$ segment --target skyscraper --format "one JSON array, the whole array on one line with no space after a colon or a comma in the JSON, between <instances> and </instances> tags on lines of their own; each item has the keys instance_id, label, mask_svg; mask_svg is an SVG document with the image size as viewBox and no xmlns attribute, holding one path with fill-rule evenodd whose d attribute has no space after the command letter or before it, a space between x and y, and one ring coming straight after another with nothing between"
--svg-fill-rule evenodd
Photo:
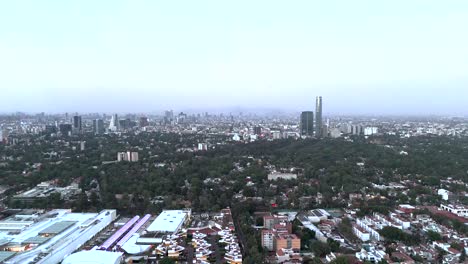
<instances>
[{"instance_id":1,"label":"skyscraper","mask_svg":"<svg viewBox=\"0 0 468 264\"><path fill-rule=\"evenodd\" d=\"M261 135L262 131L262 128L259 126L255 126L253 130L254 130L254 134L257 135Z\"/></svg>"},{"instance_id":2,"label":"skyscraper","mask_svg":"<svg viewBox=\"0 0 468 264\"><path fill-rule=\"evenodd\" d=\"M64 135L68 136L69 134L72 130L72 125L70 124L60 124L59 127L59 131L60 131L62 135Z\"/></svg>"},{"instance_id":3,"label":"skyscraper","mask_svg":"<svg viewBox=\"0 0 468 264\"><path fill-rule=\"evenodd\" d=\"M104 125L104 121L101 119L96 119L94 120L93 121L93 130L94 134L103 134L105 132Z\"/></svg>"},{"instance_id":4,"label":"skyscraper","mask_svg":"<svg viewBox=\"0 0 468 264\"><path fill-rule=\"evenodd\" d=\"M149 125L148 118L146 117L140 117L139 122L139 126L141 127L145 127Z\"/></svg>"},{"instance_id":5,"label":"skyscraper","mask_svg":"<svg viewBox=\"0 0 468 264\"><path fill-rule=\"evenodd\" d=\"M119 130L119 122L118 115L116 114L114 114L111 119L110 125L109 126L109 130L113 132L115 132Z\"/></svg>"},{"instance_id":6,"label":"skyscraper","mask_svg":"<svg viewBox=\"0 0 468 264\"><path fill-rule=\"evenodd\" d=\"M73 132L76 133L81 133L82 131L82 120L81 116L76 115L74 116L73 117Z\"/></svg>"},{"instance_id":7,"label":"skyscraper","mask_svg":"<svg viewBox=\"0 0 468 264\"><path fill-rule=\"evenodd\" d=\"M305 111L301 113L300 128L301 135L306 136L313 136L313 122L314 118L313 113L312 111Z\"/></svg>"},{"instance_id":8,"label":"skyscraper","mask_svg":"<svg viewBox=\"0 0 468 264\"><path fill-rule=\"evenodd\" d=\"M316 118L315 123L316 121L315 128L315 136L318 137L322 137L322 130L323 126L322 119L322 98L321 96L317 96L316 99Z\"/></svg>"}]
</instances>

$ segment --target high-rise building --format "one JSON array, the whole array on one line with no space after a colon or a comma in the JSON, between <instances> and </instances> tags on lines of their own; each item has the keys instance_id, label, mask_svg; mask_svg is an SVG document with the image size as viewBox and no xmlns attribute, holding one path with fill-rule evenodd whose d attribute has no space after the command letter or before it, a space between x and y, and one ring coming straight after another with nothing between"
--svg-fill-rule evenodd
<instances>
[{"instance_id":1,"label":"high-rise building","mask_svg":"<svg viewBox=\"0 0 468 264\"><path fill-rule=\"evenodd\" d=\"M141 127L145 127L149 125L148 118L146 117L140 117L139 122L139 126Z\"/></svg>"},{"instance_id":2,"label":"high-rise building","mask_svg":"<svg viewBox=\"0 0 468 264\"><path fill-rule=\"evenodd\" d=\"M104 121L101 119L96 119L94 120L93 121L93 130L94 134L103 134L105 131L104 125Z\"/></svg>"},{"instance_id":3,"label":"high-rise building","mask_svg":"<svg viewBox=\"0 0 468 264\"><path fill-rule=\"evenodd\" d=\"M306 136L313 136L313 127L314 115L312 111L305 111L301 113L300 124L300 129L301 135Z\"/></svg>"},{"instance_id":4,"label":"high-rise building","mask_svg":"<svg viewBox=\"0 0 468 264\"><path fill-rule=\"evenodd\" d=\"M129 161L134 162L138 162L139 158L138 152L127 152L127 156L129 160Z\"/></svg>"},{"instance_id":5,"label":"high-rise building","mask_svg":"<svg viewBox=\"0 0 468 264\"><path fill-rule=\"evenodd\" d=\"M117 159L119 162L121 161L138 162L139 158L138 152L134 152L129 151L125 152L118 152L117 155Z\"/></svg>"},{"instance_id":6,"label":"high-rise building","mask_svg":"<svg viewBox=\"0 0 468 264\"><path fill-rule=\"evenodd\" d=\"M208 144L206 143L198 143L198 151L204 151L208 150Z\"/></svg>"},{"instance_id":7,"label":"high-rise building","mask_svg":"<svg viewBox=\"0 0 468 264\"><path fill-rule=\"evenodd\" d=\"M76 133L81 133L82 131L82 120L81 116L76 115L74 116L73 117L73 132Z\"/></svg>"},{"instance_id":8,"label":"high-rise building","mask_svg":"<svg viewBox=\"0 0 468 264\"><path fill-rule=\"evenodd\" d=\"M119 126L118 125L119 129L123 130L127 130L127 129L131 128L131 120L128 118L124 119L120 119L118 122Z\"/></svg>"},{"instance_id":9,"label":"high-rise building","mask_svg":"<svg viewBox=\"0 0 468 264\"><path fill-rule=\"evenodd\" d=\"M0 129L0 143L7 143L9 135L9 130L5 129Z\"/></svg>"},{"instance_id":10,"label":"high-rise building","mask_svg":"<svg viewBox=\"0 0 468 264\"><path fill-rule=\"evenodd\" d=\"M376 127L367 127L365 128L364 129L364 135L367 136L378 134L378 128Z\"/></svg>"},{"instance_id":11,"label":"high-rise building","mask_svg":"<svg viewBox=\"0 0 468 264\"><path fill-rule=\"evenodd\" d=\"M178 114L177 119L177 123L182 124L186 122L187 120L187 114L186 114L182 112Z\"/></svg>"},{"instance_id":12,"label":"high-rise building","mask_svg":"<svg viewBox=\"0 0 468 264\"><path fill-rule=\"evenodd\" d=\"M323 126L322 115L322 98L321 96L317 96L316 99L316 113L315 123L316 121L315 129L315 133L316 137L322 137L322 130Z\"/></svg>"},{"instance_id":13,"label":"high-rise building","mask_svg":"<svg viewBox=\"0 0 468 264\"><path fill-rule=\"evenodd\" d=\"M262 131L262 128L259 126L255 126L254 129L254 134L257 135L261 135Z\"/></svg>"},{"instance_id":14,"label":"high-rise building","mask_svg":"<svg viewBox=\"0 0 468 264\"><path fill-rule=\"evenodd\" d=\"M165 117L169 119L173 119L174 116L173 111L174 110L167 110L169 111L165 111Z\"/></svg>"},{"instance_id":15,"label":"high-rise building","mask_svg":"<svg viewBox=\"0 0 468 264\"><path fill-rule=\"evenodd\" d=\"M109 130L113 132L115 132L119 130L119 122L118 115L116 114L114 114L111 119L110 125L109 126Z\"/></svg>"},{"instance_id":16,"label":"high-rise building","mask_svg":"<svg viewBox=\"0 0 468 264\"><path fill-rule=\"evenodd\" d=\"M354 135L362 135L363 133L363 126L361 125L351 125L351 134Z\"/></svg>"},{"instance_id":17,"label":"high-rise building","mask_svg":"<svg viewBox=\"0 0 468 264\"><path fill-rule=\"evenodd\" d=\"M57 127L54 125L46 125L44 131L45 129L45 132L49 134L54 133L58 132L57 131Z\"/></svg>"},{"instance_id":18,"label":"high-rise building","mask_svg":"<svg viewBox=\"0 0 468 264\"><path fill-rule=\"evenodd\" d=\"M72 130L72 125L70 124L60 124L59 127L59 131L60 131L62 135L69 135L69 134Z\"/></svg>"}]
</instances>

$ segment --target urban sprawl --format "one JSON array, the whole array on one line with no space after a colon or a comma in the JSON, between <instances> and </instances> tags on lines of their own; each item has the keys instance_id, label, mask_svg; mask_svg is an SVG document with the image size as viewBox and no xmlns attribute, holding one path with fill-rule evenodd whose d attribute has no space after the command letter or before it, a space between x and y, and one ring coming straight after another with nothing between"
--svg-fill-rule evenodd
<instances>
[{"instance_id":1,"label":"urban sprawl","mask_svg":"<svg viewBox=\"0 0 468 264\"><path fill-rule=\"evenodd\" d=\"M201 263L467 263L468 244L468 119L463 117L335 116L324 114L322 97L316 97L315 109L288 114L181 112L168 111L158 114L45 114L0 114L0 263L66 263Z\"/></svg>"}]
</instances>

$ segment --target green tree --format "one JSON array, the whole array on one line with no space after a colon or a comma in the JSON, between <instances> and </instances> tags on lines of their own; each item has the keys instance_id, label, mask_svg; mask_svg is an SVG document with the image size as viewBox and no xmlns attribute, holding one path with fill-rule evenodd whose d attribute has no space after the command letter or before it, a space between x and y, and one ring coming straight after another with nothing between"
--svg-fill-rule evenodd
<instances>
[{"instance_id":1,"label":"green tree","mask_svg":"<svg viewBox=\"0 0 468 264\"><path fill-rule=\"evenodd\" d=\"M327 239L327 243L329 246L331 251L334 252L338 252L340 248L340 244L339 242L334 240L330 238Z\"/></svg>"},{"instance_id":2,"label":"green tree","mask_svg":"<svg viewBox=\"0 0 468 264\"><path fill-rule=\"evenodd\" d=\"M426 236L427 235L429 240L432 241L438 241L442 240L442 236L437 232L430 230L426 232Z\"/></svg>"},{"instance_id":3,"label":"green tree","mask_svg":"<svg viewBox=\"0 0 468 264\"><path fill-rule=\"evenodd\" d=\"M317 257L323 257L331 252L330 247L327 243L324 243L317 240L314 241L310 243L310 247L312 251L315 255Z\"/></svg>"},{"instance_id":4,"label":"green tree","mask_svg":"<svg viewBox=\"0 0 468 264\"><path fill-rule=\"evenodd\" d=\"M160 264L174 264L176 263L175 260L174 260L170 258L166 257L159 261Z\"/></svg>"},{"instance_id":5,"label":"green tree","mask_svg":"<svg viewBox=\"0 0 468 264\"><path fill-rule=\"evenodd\" d=\"M461 254L459 258L459 263L465 263L466 259L466 253L465 249L462 249Z\"/></svg>"},{"instance_id":6,"label":"green tree","mask_svg":"<svg viewBox=\"0 0 468 264\"><path fill-rule=\"evenodd\" d=\"M332 264L348 264L350 263L347 257L343 256L340 256L338 257L334 260L331 262L329 263Z\"/></svg>"}]
</instances>

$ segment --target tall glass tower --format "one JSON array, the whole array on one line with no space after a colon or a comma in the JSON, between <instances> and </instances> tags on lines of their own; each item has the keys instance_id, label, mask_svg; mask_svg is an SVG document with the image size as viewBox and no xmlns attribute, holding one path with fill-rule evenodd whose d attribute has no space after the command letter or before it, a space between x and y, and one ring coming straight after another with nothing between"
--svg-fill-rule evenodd
<instances>
[{"instance_id":1,"label":"tall glass tower","mask_svg":"<svg viewBox=\"0 0 468 264\"><path fill-rule=\"evenodd\" d=\"M301 113L300 122L300 127L301 135L306 136L313 136L313 118L314 120L313 112L311 111L305 111Z\"/></svg>"},{"instance_id":2,"label":"tall glass tower","mask_svg":"<svg viewBox=\"0 0 468 264\"><path fill-rule=\"evenodd\" d=\"M315 115L316 113L315 123L316 121L315 128L315 136L318 137L322 137L323 122L322 119L322 98L321 96L317 96L316 99L316 108Z\"/></svg>"}]
</instances>

